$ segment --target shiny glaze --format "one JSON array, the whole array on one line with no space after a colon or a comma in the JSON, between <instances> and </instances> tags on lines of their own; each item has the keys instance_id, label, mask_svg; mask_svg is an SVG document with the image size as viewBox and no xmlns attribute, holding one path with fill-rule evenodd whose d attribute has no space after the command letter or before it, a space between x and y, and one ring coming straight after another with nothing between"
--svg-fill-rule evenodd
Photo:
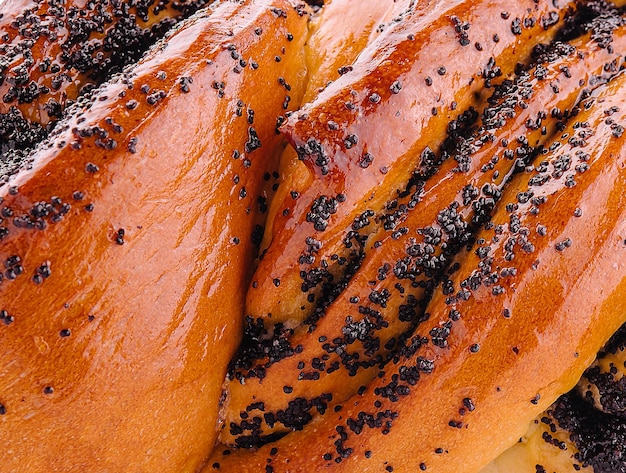
<instances>
[{"instance_id":1,"label":"shiny glaze","mask_svg":"<svg viewBox=\"0 0 626 473\"><path fill-rule=\"evenodd\" d=\"M484 75L511 74L517 63L527 61L534 45L553 38L571 2L533 1L457 1L451 2L418 2L401 21L393 24L360 55L352 70L331 84L316 99L291 116L282 129L308 168L310 183L296 200L285 199L273 222L271 243L260 264L249 292L247 310L253 317L264 317L269 322L299 323L311 314L316 305L332 297L327 286L333 286L358 263L362 250L362 239L371 229L353 230L352 225L359 216L370 209L375 215L383 210L384 204L406 185L414 169L420 166L420 157L428 146L436 153L444 140L449 122L470 107L480 108L485 105L481 92L485 84ZM519 21L528 25L514 35L512 25ZM462 34L466 21L470 26L468 31L470 43L465 43ZM306 244L307 237L321 243L321 248Z\"/></svg>"},{"instance_id":2,"label":"shiny glaze","mask_svg":"<svg viewBox=\"0 0 626 473\"><path fill-rule=\"evenodd\" d=\"M612 333L626 321L626 196L623 191L626 185L626 111L624 107L626 76L621 74L595 97L583 102L580 113L567 125L557 142L560 146L539 156L528 171L517 175L506 189L491 221L477 234L477 243L458 257L459 269L450 276L451 292L437 290L427 308L428 321L420 325L400 353L362 393L337 406L330 406L325 418L253 452L240 451L226 456L217 450L209 461L222 471L253 472L268 464L273 471L391 471L435 471L439 473L477 471L525 434L529 422L574 385ZM536 213L533 202L519 203L517 196L531 188L537 198L546 198Z\"/></svg>"},{"instance_id":3,"label":"shiny glaze","mask_svg":"<svg viewBox=\"0 0 626 473\"><path fill-rule=\"evenodd\" d=\"M364 48L385 29L387 23L399 20L404 12L411 6L413 0L394 1L390 0L381 1L367 0L361 1L357 10L353 0L335 0L326 2L323 9L309 22L309 37L305 46L305 54L309 79L307 85L303 102L311 101L329 84L340 77L340 69L352 64ZM312 183L313 176L307 169L305 164L299 160L294 148L287 145L281 159L281 169L278 189L270 204L261 250L265 250L272 240L273 226L277 213L284 211L284 202L305 191ZM350 22L344 21L349 16Z\"/></svg>"},{"instance_id":4,"label":"shiny glaze","mask_svg":"<svg viewBox=\"0 0 626 473\"><path fill-rule=\"evenodd\" d=\"M195 472L214 444L222 385L227 365L239 342L243 323L245 293L256 248L251 239L265 173L273 171L283 142L274 127L288 93L279 78L291 86L292 105L297 107L303 91L305 69L301 52L306 38L306 10L286 0L253 0L221 3L214 11L193 17L131 70L99 89L91 101L84 100L16 176L1 188L3 221L0 248L3 280L0 286L0 349L5 360L0 367L0 470L15 472ZM247 117L247 109L255 112L253 125ZM233 159L234 148L241 151L240 159Z\"/></svg>"},{"instance_id":5,"label":"shiny glaze","mask_svg":"<svg viewBox=\"0 0 626 473\"><path fill-rule=\"evenodd\" d=\"M312 324L298 328L293 336L278 341L289 345L288 355L279 359L275 353L254 361L252 369L236 371L235 378L242 381L230 383L231 400L226 413L225 428L238 433L233 424L242 428L237 436L222 435L222 440L244 445L254 444L263 436L297 427L318 415L318 405L328 405L328 393L332 394L332 402L343 402L371 380L391 357L405 334L422 321L426 302L456 252L470 241L477 224L488 220L494 205L519 161L528 163L539 148L550 141L579 98L583 87L587 94L616 74L623 61L622 51L626 51L626 27L621 27L612 34L607 33L601 48L588 34L545 55L546 61L519 76L508 85L497 88L484 115L480 128L460 146L461 150L442 164L438 172L397 204L399 210L405 205L404 212L397 212L394 226L388 230L383 229L371 235L363 261L347 287L330 305L319 320ZM299 406L298 414L291 416L287 414L296 402ZM278 420L274 423L265 421L272 412ZM524 137L526 145L520 144L518 137ZM263 400L263 409L254 408ZM258 417L260 424L249 421ZM292 388L286 394L284 386Z\"/></svg>"},{"instance_id":6,"label":"shiny glaze","mask_svg":"<svg viewBox=\"0 0 626 473\"><path fill-rule=\"evenodd\" d=\"M388 0L375 2L370 0L360 3L357 8L353 2L345 0L333 0L327 2L319 15L313 19L310 28L310 35L306 45L307 62L310 75L303 103L312 101L331 83L343 75L342 67L351 66L361 52L383 32L415 9L416 0Z\"/></svg>"},{"instance_id":7,"label":"shiny glaze","mask_svg":"<svg viewBox=\"0 0 626 473\"><path fill-rule=\"evenodd\" d=\"M0 55L0 145L3 152L13 148L26 148L35 144L43 138L46 125L62 117L67 106L75 101L80 93L102 83L107 78L139 59L144 52L178 21L212 2L209 0L192 0L188 2L155 2L151 0L98 0L94 1L78 0L11 0L0 6Z\"/></svg>"},{"instance_id":8,"label":"shiny glaze","mask_svg":"<svg viewBox=\"0 0 626 473\"><path fill-rule=\"evenodd\" d=\"M384 30L384 25L389 22L399 21L403 14L412 4L412 0L406 0L399 2L372 0L363 0L356 12L353 0L335 0L327 3L317 16L313 18L309 25L309 35L305 48L308 79L303 101L310 100L316 97L322 87L340 77L339 68L352 63L370 41ZM311 176L303 162L299 160L293 147L288 145L282 154L280 162L281 169L278 188L269 206L265 236L271 238L272 232L271 224L277 212L282 211L282 203L284 199L293 199L311 184ZM225 415L225 420L219 439L226 444L235 442L230 423L243 411L249 402L242 401L240 379L238 375L240 366L247 366L250 361L256 361L256 355L248 353L247 346L250 342L251 334L246 331L243 348L233 363L236 370L227 382L226 390L229 394L229 400ZM346 24L345 19L349 13L352 20ZM261 253L267 245L262 242Z\"/></svg>"}]
</instances>

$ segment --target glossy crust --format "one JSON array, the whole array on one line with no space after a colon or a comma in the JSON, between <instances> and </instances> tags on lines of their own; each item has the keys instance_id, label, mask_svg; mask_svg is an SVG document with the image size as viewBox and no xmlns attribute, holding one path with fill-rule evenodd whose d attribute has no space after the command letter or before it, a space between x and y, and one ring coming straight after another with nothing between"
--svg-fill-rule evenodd
<instances>
[{"instance_id":1,"label":"glossy crust","mask_svg":"<svg viewBox=\"0 0 626 473\"><path fill-rule=\"evenodd\" d=\"M326 2L321 10L309 23L309 33L304 52L307 64L308 80L303 103L313 100L326 86L341 76L344 71L349 70L350 66L366 46L386 28L389 22L399 21L403 14L412 7L412 0L393 1L389 0L362 0L356 9L353 0L335 0ZM303 162L299 160L297 154L292 146L288 146L281 158L281 169L278 189L270 205L261 249L263 253L272 240L273 226L277 213L284 211L284 202L295 199L311 185L314 178Z\"/></svg>"},{"instance_id":2,"label":"glossy crust","mask_svg":"<svg viewBox=\"0 0 626 473\"><path fill-rule=\"evenodd\" d=\"M568 124L552 149L537 158L530 169L516 177L507 188L491 222L477 234L477 244L459 257L459 268L445 285L453 291L437 290L427 309L428 317L397 356L363 392L339 406L329 406L329 414L308 427L252 452L239 451L228 455L215 451L210 466L221 471L253 472L269 467L271 471L397 471L476 472L523 435L531 421L574 384L613 332L622 325L626 311L626 196L623 191L626 184L626 111L624 107L626 75L621 74L596 97L583 102L579 115ZM532 192L530 200L519 199Z\"/></svg>"},{"instance_id":3,"label":"glossy crust","mask_svg":"<svg viewBox=\"0 0 626 473\"><path fill-rule=\"evenodd\" d=\"M371 229L353 227L370 212L378 214L407 182L413 169L436 160L435 154L445 139L449 123L462 111L485 105L481 95L485 83L512 73L517 63L529 60L531 50L536 44L553 38L572 2L544 0L504 1L415 2L411 12L390 27L361 54L350 71L332 84L312 102L290 117L282 129L307 166L311 185L298 185L304 190L296 200L285 198L282 212L277 212L273 224L272 240L258 268L248 295L247 310L250 315L267 319L267 323L278 322L299 323L311 314L314 308L333 296L330 289L359 262L364 237Z\"/></svg>"},{"instance_id":4,"label":"glossy crust","mask_svg":"<svg viewBox=\"0 0 626 473\"><path fill-rule=\"evenodd\" d=\"M309 24L309 35L305 48L305 55L307 64L308 80L303 101L310 100L317 96L324 86L331 83L339 77L343 68L352 63L371 40L383 31L387 22L397 22L411 5L411 1L393 2L381 2L377 0L367 0L360 3L360 8L355 12L353 0L336 0L326 3L323 9ZM282 202L286 199L294 200L303 189L303 184L310 185L313 177L308 171L304 163L299 160L293 147L287 145L281 157L281 169L278 188L269 208L265 236L271 238L272 230L271 225L277 212L282 211ZM246 409L248 402L242 403L242 396L237 392L241 386L239 372L242 367L250 368L249 363L261 356L265 347L260 347L253 339L257 336L254 325L257 321L249 320L242 349L232 364L236 370L231 376L235 381L227 381L226 390L229 396L228 408L225 413L225 423L222 427L221 441L227 443L235 442L230 425L235 416L239 416L241 408ZM346 24L344 20L349 13L352 20ZM261 252L265 249L265 244L261 244ZM269 394L270 390L265 390L264 394Z\"/></svg>"},{"instance_id":5,"label":"glossy crust","mask_svg":"<svg viewBox=\"0 0 626 473\"><path fill-rule=\"evenodd\" d=\"M212 11L193 17L131 70L99 89L91 101L84 101L23 169L2 187L0 260L3 266L0 288L0 347L5 361L0 368L0 470L15 472L195 472L214 446L221 389L227 365L239 342L243 319L244 293L255 248L251 241L257 202L267 171L272 171L283 144L274 126L288 94L296 107L302 95L305 69L301 52L306 38L306 8L286 0L223 1Z\"/></svg>"},{"instance_id":6,"label":"glossy crust","mask_svg":"<svg viewBox=\"0 0 626 473\"><path fill-rule=\"evenodd\" d=\"M100 84L115 72L120 72L123 67L138 60L144 52L178 21L209 4L212 0L169 1L155 2L151 0L69 0L7 0L0 7L0 98L0 150L32 146L42 139L47 124L62 117L67 106L76 100L80 92Z\"/></svg>"},{"instance_id":7,"label":"glossy crust","mask_svg":"<svg viewBox=\"0 0 626 473\"><path fill-rule=\"evenodd\" d=\"M539 65L496 88L477 131L459 145L460 150L441 165L436 174L426 181L416 181L414 190L396 202L386 218L390 226L370 235L362 263L347 287L328 307L320 319L274 340L280 349L252 362L250 368L237 371L230 386L230 402L226 411L224 441L241 446L255 446L270 434L300 429L331 403L343 402L371 380L390 359L404 336L423 320L426 302L457 251L470 241L477 225L488 220L493 209L512 173L527 164L564 123L582 94L588 94L619 71L626 48L626 27L620 27L612 34L606 20L596 19L592 31L569 44L559 43L544 50Z\"/></svg>"},{"instance_id":8,"label":"glossy crust","mask_svg":"<svg viewBox=\"0 0 626 473\"><path fill-rule=\"evenodd\" d=\"M357 8L354 3L347 0L332 0L326 2L319 15L312 19L310 26L310 35L306 45L307 62L310 75L303 103L312 101L331 83L348 71L358 56L369 44L392 24L400 20L404 14L414 8L412 0L389 0L379 1L367 0L360 3Z\"/></svg>"}]
</instances>

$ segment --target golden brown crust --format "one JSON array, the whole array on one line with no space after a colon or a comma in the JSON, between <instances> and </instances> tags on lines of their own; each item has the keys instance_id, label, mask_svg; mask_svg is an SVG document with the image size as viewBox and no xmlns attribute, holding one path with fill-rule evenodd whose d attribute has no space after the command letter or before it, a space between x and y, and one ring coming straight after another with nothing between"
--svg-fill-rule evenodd
<instances>
[{"instance_id":1,"label":"golden brown crust","mask_svg":"<svg viewBox=\"0 0 626 473\"><path fill-rule=\"evenodd\" d=\"M626 453L621 447L626 441L626 419L624 415L624 396L626 383L624 383L626 335L626 325L622 325L600 352L592 365L586 369L576 387L562 396L532 422L528 430L516 445L506 451L480 473L523 473L534 471L541 473L564 473L580 471L604 473L622 471L626 462Z\"/></svg>"},{"instance_id":2,"label":"golden brown crust","mask_svg":"<svg viewBox=\"0 0 626 473\"><path fill-rule=\"evenodd\" d=\"M257 195L261 192L264 173L272 168L282 142L274 127L288 93L296 107L302 94L305 71L301 53L306 35L306 11L287 0L224 1L210 14L200 15L187 22L132 70L104 86L62 125L48 144L37 151L30 163L2 187L0 260L2 264L0 344L5 361L0 368L0 434L2 470L17 472L160 471L195 472L214 444L216 433L218 402L227 365L239 341L243 316L244 294L255 249L251 239ZM254 111L253 124L246 111Z\"/></svg>"},{"instance_id":3,"label":"golden brown crust","mask_svg":"<svg viewBox=\"0 0 626 473\"><path fill-rule=\"evenodd\" d=\"M301 432L293 433L254 452L237 452L225 457L217 450L210 461L224 471L258 471L267 465L274 471L417 471L456 472L461 464L465 472L477 471L526 432L527 424L574 384L613 332L623 323L626 312L625 246L626 222L626 149L624 95L626 76L621 74L597 96L583 102L580 114L570 122L551 150L539 156L528 171L515 177L505 192L492 220L477 236L477 244L459 257L459 269L450 276L449 291L437 290L427 309L428 317L382 375L361 393L340 406L329 408L330 413ZM519 199L532 191L532 199Z\"/></svg>"},{"instance_id":4,"label":"golden brown crust","mask_svg":"<svg viewBox=\"0 0 626 473\"><path fill-rule=\"evenodd\" d=\"M325 85L338 78L343 67L352 63L367 44L384 29L385 22L398 20L398 16L409 7L410 1L394 2L384 2L373 0L361 2L356 12L353 0L335 0L327 3L309 26L310 33L305 48L308 76L308 82L303 101L314 98ZM265 237L271 239L273 231L271 226L277 212L282 211L281 205L284 199L295 200L300 192L310 186L312 175L298 158L292 146L287 146L281 157L281 169L278 189L269 208ZM225 422L220 435L222 442L231 443L235 441L230 426L234 416L238 416L241 409L245 410L250 400L242 400L242 395L238 391L240 380L236 379L234 385L228 381L226 387L228 398ZM261 246L261 253L267 245L266 241ZM350 14L350 20L346 25L345 18Z\"/></svg>"},{"instance_id":5,"label":"golden brown crust","mask_svg":"<svg viewBox=\"0 0 626 473\"><path fill-rule=\"evenodd\" d=\"M553 38L571 2L529 1L519 2L456 2L452 4L419 2L412 13L390 27L358 58L352 70L330 85L317 99L289 118L283 130L306 164L313 180L296 200L286 198L274 220L272 241L260 264L249 292L247 308L252 317L265 317L269 322L302 321L328 294L327 285L333 285L359 261L363 236L368 230L359 231L351 228L360 216L370 210L377 214L408 180L412 171L431 154L425 150L437 150L445 138L448 123L462 111L482 103L480 93L486 80L511 73L517 63L527 61L534 44Z\"/></svg>"},{"instance_id":6,"label":"golden brown crust","mask_svg":"<svg viewBox=\"0 0 626 473\"><path fill-rule=\"evenodd\" d=\"M309 23L309 35L304 50L307 66L308 80L303 103L314 99L325 86L338 78L343 70L349 67L372 39L382 32L385 23L407 9L412 0L393 1L365 0L360 2L357 9L352 0L335 0L326 2L323 8ZM283 202L296 199L298 195L311 186L313 177L304 164L299 159L293 147L288 146L281 158L281 166L278 190L272 200L269 209L261 250L262 253L271 242L273 235L273 226L277 213L284 211Z\"/></svg>"},{"instance_id":7,"label":"golden brown crust","mask_svg":"<svg viewBox=\"0 0 626 473\"><path fill-rule=\"evenodd\" d=\"M455 253L472 239L472 232L478 224L488 220L494 205L513 172L552 138L580 97L582 86L588 94L618 72L623 59L621 52L626 49L626 27L621 27L604 39L611 42L611 48L598 44L589 33L569 44L558 43L545 51L539 65L519 75L515 80L496 88L477 131L464 141L459 151L442 164L434 176L416 184L417 190L397 202L393 227L370 235L363 261L347 287L328 307L319 321L296 329L295 334L276 341L285 344L282 354L273 349L270 355L252 361L252 367L235 372L235 380L230 385L230 396L222 442L245 446L255 445L271 434L301 428L329 404L343 402L374 378L390 358L404 336L422 320L428 296L441 279Z\"/></svg>"},{"instance_id":8,"label":"golden brown crust","mask_svg":"<svg viewBox=\"0 0 626 473\"><path fill-rule=\"evenodd\" d=\"M353 2L345 0L333 0L326 2L320 14L313 19L310 26L310 35L306 45L307 62L310 73L307 89L303 102L311 102L330 83L349 71L355 60L362 51L391 24L400 20L407 11L411 11L415 8L413 0L392 1L392 0L360 2L357 7Z\"/></svg>"},{"instance_id":9,"label":"golden brown crust","mask_svg":"<svg viewBox=\"0 0 626 473\"><path fill-rule=\"evenodd\" d=\"M113 1L9 0L0 5L0 35L2 59L0 65L0 135L2 152L12 148L24 148L32 146L42 139L46 125L61 118L67 106L76 100L80 92L97 86L113 74L139 59L144 52L178 21L209 4L212 0L203 0L156 2L152 0Z\"/></svg>"}]
</instances>

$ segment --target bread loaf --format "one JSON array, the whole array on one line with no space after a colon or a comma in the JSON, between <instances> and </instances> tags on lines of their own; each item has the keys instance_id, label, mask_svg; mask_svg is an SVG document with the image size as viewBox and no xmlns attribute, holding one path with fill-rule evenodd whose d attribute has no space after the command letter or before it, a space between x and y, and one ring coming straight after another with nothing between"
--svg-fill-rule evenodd
<instances>
[{"instance_id":1,"label":"bread loaf","mask_svg":"<svg viewBox=\"0 0 626 473\"><path fill-rule=\"evenodd\" d=\"M574 108L583 88L588 94L618 72L624 58L622 54L626 47L626 28L622 27L611 33L604 22L570 44L558 43L545 50L538 65L496 88L474 134L459 144L459 150L444 162L432 177L414 183L414 189L396 200L385 217L390 225L369 236L360 266L345 289L325 310L320 318L296 329L292 336L289 331L274 333L274 349L257 359L240 361L245 368L234 372L235 381L229 384L230 396L222 441L242 446L257 445L278 432L300 429L319 412L323 414L329 401L343 402L372 380L389 360L406 335L424 318L424 309L431 293L443 278L455 253L470 241L477 224L490 220L491 212L512 174L526 165L543 146L547 146ZM596 32L601 29L606 31L600 42Z\"/></svg>"},{"instance_id":2,"label":"bread loaf","mask_svg":"<svg viewBox=\"0 0 626 473\"><path fill-rule=\"evenodd\" d=\"M513 72L519 62L528 62L534 45L553 39L574 2L530 1L516 2L488 2L462 1L429 3L415 2L413 9L401 21L390 26L361 54L350 70L288 120L281 128L308 168L307 178L310 185L293 183L301 191L297 200L286 197L272 222L271 242L256 272L248 295L247 310L253 318L262 318L268 323L298 324L334 295L332 287L357 266L361 256L362 240L370 230L359 225L371 211L377 215L408 181L412 171L423 163L435 163L432 154L445 140L449 122L470 108L484 106L483 85L497 82Z\"/></svg>"},{"instance_id":3,"label":"bread loaf","mask_svg":"<svg viewBox=\"0 0 626 473\"><path fill-rule=\"evenodd\" d=\"M218 410L226 367L238 345L244 317L244 297L256 248L251 237L266 173L275 171L282 142L274 127L285 111L286 96L296 108L302 95L306 71L302 52L307 30L307 9L287 0L226 1L190 19L134 67L105 85L60 123L53 137L0 189L2 281L0 285L0 344L5 361L0 366L0 471L15 472L195 472L211 450L217 435Z\"/></svg>"},{"instance_id":4,"label":"bread loaf","mask_svg":"<svg viewBox=\"0 0 626 473\"><path fill-rule=\"evenodd\" d=\"M476 472L522 436L530 421L571 388L613 332L622 325L626 311L626 269L624 262L626 223L625 207L626 157L623 128L626 118L623 105L626 75L621 74L597 95L582 102L580 113L570 121L557 140L506 188L492 220L476 236L476 244L458 257L458 267L432 296L425 320L373 383L345 402L328 406L327 415L303 429L251 452L239 451L224 456L223 448L215 451L210 461L212 470L250 472L268 468L272 471L397 471Z\"/></svg>"}]
</instances>

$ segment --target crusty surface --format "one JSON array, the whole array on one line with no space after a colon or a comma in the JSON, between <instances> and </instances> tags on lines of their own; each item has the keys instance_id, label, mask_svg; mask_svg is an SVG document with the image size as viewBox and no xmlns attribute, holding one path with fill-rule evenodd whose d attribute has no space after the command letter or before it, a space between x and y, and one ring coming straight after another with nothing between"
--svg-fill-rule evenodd
<instances>
[{"instance_id":1,"label":"crusty surface","mask_svg":"<svg viewBox=\"0 0 626 473\"><path fill-rule=\"evenodd\" d=\"M179 20L209 4L212 0L194 0L187 2L156 2L149 0L104 0L90 1L80 0L68 2L59 0L16 0L7 2L1 7L0 30L3 56L0 65L0 112L5 113L13 106L17 106L26 119L46 125L50 119L58 118L67 102L72 102L81 88L99 83L110 74L139 59L143 52Z\"/></svg>"},{"instance_id":2,"label":"crusty surface","mask_svg":"<svg viewBox=\"0 0 626 473\"><path fill-rule=\"evenodd\" d=\"M403 12L410 8L413 2L406 0L399 2L381 2L377 0L361 1L357 9L353 0L335 0L327 3L320 12L309 24L309 35L305 48L305 55L307 64L308 80L303 101L314 99L325 86L340 77L341 71L354 62L363 49L391 23L399 21ZM234 381L228 383L227 387L230 397L225 414L225 422L221 434L221 442L227 443L235 443L235 427L231 425L252 400L242 399L240 369L250 369L249 363L254 362L266 347L258 346L257 331L255 327L256 320L250 320L244 335L243 345L232 365L235 370L230 376ZM271 241L272 224L277 212L283 212L283 202L287 199L293 201L299 198L299 194L311 185L312 176L291 145L287 146L281 156L279 186L269 208L264 236ZM264 394L276 392L268 387L263 389ZM261 246L261 255L267 245L265 241ZM273 399L278 400L280 394L272 394ZM346 15L350 16L351 21L345 22ZM271 331L271 322L266 328Z\"/></svg>"},{"instance_id":3,"label":"crusty surface","mask_svg":"<svg viewBox=\"0 0 626 473\"><path fill-rule=\"evenodd\" d=\"M584 373L575 389L563 395L552 405L532 422L528 430L516 445L506 451L484 469L480 473L525 473L533 471L540 473L571 473L579 471L602 473L625 471L626 465L626 453L624 449L626 434L626 418L624 414L624 394L626 390L623 375L625 368L626 325L622 325L598 354L597 359Z\"/></svg>"},{"instance_id":4,"label":"crusty surface","mask_svg":"<svg viewBox=\"0 0 626 473\"><path fill-rule=\"evenodd\" d=\"M256 205L268 170L272 170L282 142L274 127L289 94L295 107L301 98L305 71L301 53L306 35L306 11L287 0L222 1L219 6L188 21L138 65L99 90L90 101L85 100L22 170L1 187L0 260L3 268L0 289L0 346L4 361L0 367L0 470L10 472L195 472L215 442L219 400L226 367L239 341L243 317L244 293L255 248L251 240Z\"/></svg>"},{"instance_id":5,"label":"crusty surface","mask_svg":"<svg viewBox=\"0 0 626 473\"><path fill-rule=\"evenodd\" d=\"M352 0L334 0L325 2L324 7L312 19L309 24L309 35L305 47L305 52L308 74L308 80L303 103L314 99L324 88L350 69L351 65L366 46L392 23L399 20L402 14L413 7L414 0L393 1L367 0L360 1L358 5ZM285 211L284 203L295 199L310 186L314 177L303 162L299 160L294 148L288 145L282 157L279 188L270 206L261 249L263 253L273 239L273 224L278 214Z\"/></svg>"},{"instance_id":6,"label":"crusty surface","mask_svg":"<svg viewBox=\"0 0 626 473\"><path fill-rule=\"evenodd\" d=\"M445 161L429 180L416 182L415 191L398 199L387 215L389 224L369 237L361 264L346 288L325 310L323 316L294 330L274 333L272 350L255 360L239 360L245 368L235 372L236 381L230 384L230 402L226 411L226 423L222 440L241 446L258 445L275 433L300 429L319 413L323 414L330 401L343 402L371 380L390 359L404 336L423 320L425 304L454 255L472 239L472 233L478 224L487 221L506 184L521 162L528 162L542 146L548 145L579 99L582 86L589 93L618 72L623 60L622 52L626 47L626 28L622 27L612 33L607 31L601 44L588 33L569 44L560 43L545 49L538 65L495 88L476 131L459 146L459 151Z\"/></svg>"},{"instance_id":7,"label":"crusty surface","mask_svg":"<svg viewBox=\"0 0 626 473\"><path fill-rule=\"evenodd\" d=\"M329 289L359 262L363 238L370 229L354 229L359 218L372 210L376 215L409 179L412 171L424 162L430 162L445 139L449 123L463 111L485 104L481 92L486 82L497 82L512 72L518 62L528 62L534 44L552 39L572 2L541 1L514 2L417 2L411 12L388 28L359 56L352 69L328 87L313 101L291 116L282 129L315 178L295 202L287 197L272 224L272 240L257 270L249 293L247 307L252 317L262 317L269 322L301 322L334 293Z\"/></svg>"},{"instance_id":8,"label":"crusty surface","mask_svg":"<svg viewBox=\"0 0 626 473\"><path fill-rule=\"evenodd\" d=\"M348 401L329 408L329 414L302 430L253 452L213 453L211 466L222 471L259 471L267 465L273 471L416 471L457 472L462 464L464 473L476 472L523 435L530 421L573 386L612 333L623 323L626 312L626 238L626 197L623 192L626 181L625 112L623 105L626 76L621 74L597 96L582 103L580 113L568 123L559 139L507 188L491 222L477 234L476 245L460 256L458 270L451 274L445 290L437 290L427 309L428 319L372 384Z\"/></svg>"},{"instance_id":9,"label":"crusty surface","mask_svg":"<svg viewBox=\"0 0 626 473\"><path fill-rule=\"evenodd\" d=\"M145 51L179 21L212 2L209 0L169 1L137 0L97 0L93 1L35 0L12 0L0 5L0 160L18 159L23 151L30 149L43 140L54 124L65 115L65 110L83 93L94 88L128 65L137 61Z\"/></svg>"}]
</instances>

